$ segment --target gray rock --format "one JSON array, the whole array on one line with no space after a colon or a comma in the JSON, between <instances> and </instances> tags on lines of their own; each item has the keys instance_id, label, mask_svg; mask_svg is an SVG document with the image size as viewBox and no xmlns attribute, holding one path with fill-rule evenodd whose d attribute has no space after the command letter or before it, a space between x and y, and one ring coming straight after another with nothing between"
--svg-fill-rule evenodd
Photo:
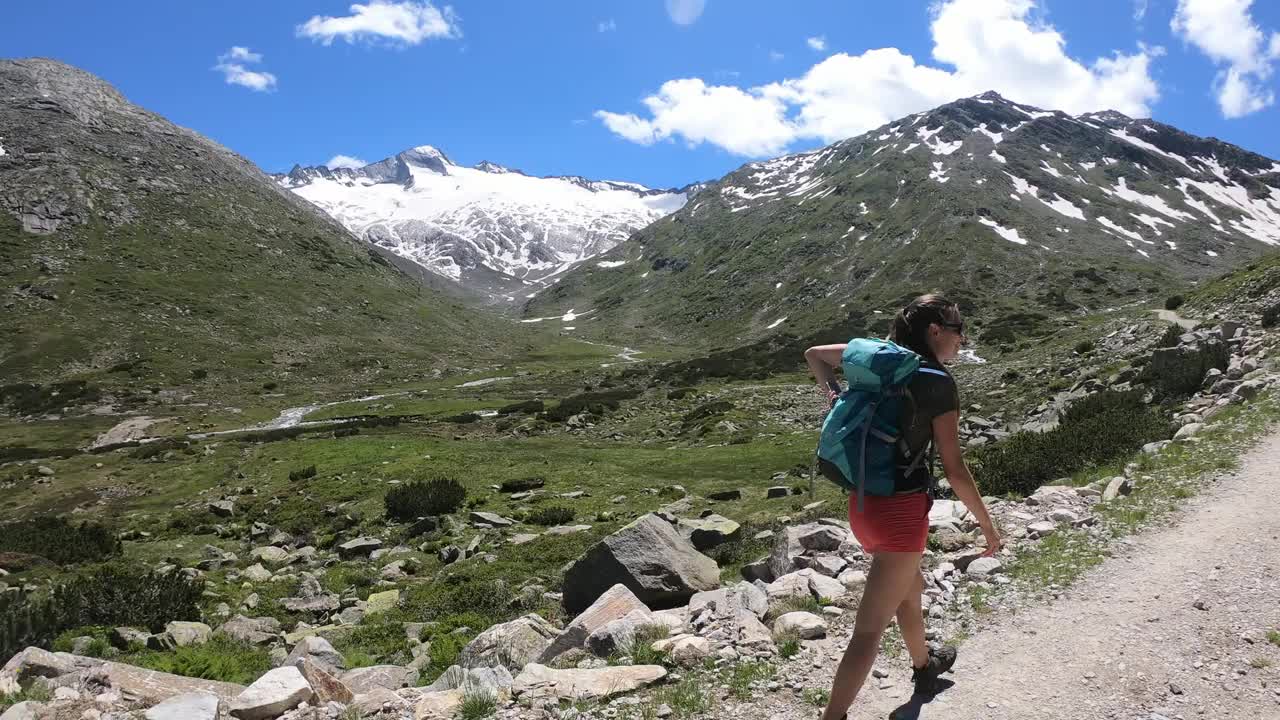
<instances>
[{"instance_id":1,"label":"gray rock","mask_svg":"<svg viewBox=\"0 0 1280 720\"><path fill-rule=\"evenodd\" d=\"M774 630L775 636L793 634L803 639L815 639L825 637L827 629L827 623L823 618L812 613L801 611L797 611L784 614L778 617L774 624Z\"/></svg>"},{"instance_id":2,"label":"gray rock","mask_svg":"<svg viewBox=\"0 0 1280 720\"><path fill-rule=\"evenodd\" d=\"M255 563L255 564L245 569L242 573L242 577L251 582L256 583L263 583L269 581L273 576L272 572L266 569L263 565Z\"/></svg>"},{"instance_id":3,"label":"gray rock","mask_svg":"<svg viewBox=\"0 0 1280 720\"><path fill-rule=\"evenodd\" d=\"M493 527L508 527L514 524L514 520L493 513L477 511L470 512L470 519L472 523L484 524Z\"/></svg>"},{"instance_id":4,"label":"gray rock","mask_svg":"<svg viewBox=\"0 0 1280 720\"><path fill-rule=\"evenodd\" d=\"M612 621L598 628L589 635L586 643L588 650L598 657L608 657L616 652L624 652L630 647L637 632L643 628L659 624L647 608L633 610L624 617Z\"/></svg>"},{"instance_id":5,"label":"gray rock","mask_svg":"<svg viewBox=\"0 0 1280 720\"><path fill-rule=\"evenodd\" d=\"M380 687L375 687L364 693L356 693L349 707L355 710L357 717L364 718L378 715L383 712L393 718L399 716L403 712L408 712L411 706L410 702L401 697L392 690Z\"/></svg>"},{"instance_id":6,"label":"gray rock","mask_svg":"<svg viewBox=\"0 0 1280 720\"><path fill-rule=\"evenodd\" d=\"M0 714L0 720L40 720L44 706L43 704L35 701L23 701L15 704Z\"/></svg>"},{"instance_id":7,"label":"gray rock","mask_svg":"<svg viewBox=\"0 0 1280 720\"><path fill-rule=\"evenodd\" d=\"M494 697L501 697L507 694L514 682L513 676L505 666L469 668L454 665L449 668L435 681L425 689L430 692L459 689L466 695L488 695Z\"/></svg>"},{"instance_id":8,"label":"gray rock","mask_svg":"<svg viewBox=\"0 0 1280 720\"><path fill-rule=\"evenodd\" d=\"M377 689L397 690L404 687L412 687L418 680L418 671L413 669L394 665L377 665L360 668L352 669L339 676L339 680L356 695L370 693Z\"/></svg>"},{"instance_id":9,"label":"gray rock","mask_svg":"<svg viewBox=\"0 0 1280 720\"><path fill-rule=\"evenodd\" d=\"M1198 389L1210 368L1224 370L1228 367L1229 355L1227 345L1215 337L1192 335L1190 341L1171 348L1159 348L1153 351L1150 362L1146 365L1144 376L1153 381L1155 387L1165 394L1178 395L1191 393Z\"/></svg>"},{"instance_id":10,"label":"gray rock","mask_svg":"<svg viewBox=\"0 0 1280 720\"><path fill-rule=\"evenodd\" d=\"M194 645L202 645L208 642L212 636L212 629L208 625L198 622L173 621L165 625L165 632L173 638L174 644L178 647L184 647Z\"/></svg>"},{"instance_id":11,"label":"gray rock","mask_svg":"<svg viewBox=\"0 0 1280 720\"><path fill-rule=\"evenodd\" d=\"M291 666L284 666L268 671L236 697L230 704L230 715L241 720L266 720L276 717L311 699L314 694L306 679L298 668Z\"/></svg>"},{"instance_id":12,"label":"gray rock","mask_svg":"<svg viewBox=\"0 0 1280 720\"><path fill-rule=\"evenodd\" d=\"M281 628L280 622L272 617L263 617L251 618L240 615L236 615L221 625L216 631L237 641L254 645L263 645L272 643L278 638Z\"/></svg>"},{"instance_id":13,"label":"gray rock","mask_svg":"<svg viewBox=\"0 0 1280 720\"><path fill-rule=\"evenodd\" d=\"M590 634L608 623L622 618L635 611L648 611L648 607L638 599L627 586L620 583L611 587L592 603L588 608L578 615L538 658L539 663L548 664L560 655L573 649L584 647Z\"/></svg>"},{"instance_id":14,"label":"gray rock","mask_svg":"<svg viewBox=\"0 0 1280 720\"><path fill-rule=\"evenodd\" d=\"M543 699L567 699L572 701L602 699L635 690L663 679L667 674L665 667L649 665L610 667L589 670L579 669L556 670L540 664L533 663L526 666L515 679L512 692L523 701L532 702Z\"/></svg>"},{"instance_id":15,"label":"gray rock","mask_svg":"<svg viewBox=\"0 0 1280 720\"><path fill-rule=\"evenodd\" d=\"M1116 476L1109 481L1102 495L1103 502L1109 502L1122 495L1127 495L1132 491L1133 487L1132 481L1128 478L1123 476Z\"/></svg>"},{"instance_id":16,"label":"gray rock","mask_svg":"<svg viewBox=\"0 0 1280 720\"><path fill-rule=\"evenodd\" d=\"M109 637L109 641L113 647L122 650L128 650L131 645L138 645L145 646L149 635L147 632L133 628L127 627L117 627L112 629Z\"/></svg>"},{"instance_id":17,"label":"gray rock","mask_svg":"<svg viewBox=\"0 0 1280 720\"><path fill-rule=\"evenodd\" d=\"M273 546L263 546L252 549L250 553L250 558L254 560L270 565L277 566L284 564L289 556L289 552L279 547Z\"/></svg>"},{"instance_id":18,"label":"gray rock","mask_svg":"<svg viewBox=\"0 0 1280 720\"><path fill-rule=\"evenodd\" d=\"M709 493L706 497L710 500L715 501L727 501L738 500L742 498L742 491L739 489L732 489L730 490L718 491Z\"/></svg>"},{"instance_id":19,"label":"gray rock","mask_svg":"<svg viewBox=\"0 0 1280 720\"><path fill-rule=\"evenodd\" d=\"M340 557L346 559L358 557L366 557L375 550L380 548L383 544L382 540L370 537L359 537L341 544L337 546L337 550Z\"/></svg>"},{"instance_id":20,"label":"gray rock","mask_svg":"<svg viewBox=\"0 0 1280 720\"><path fill-rule=\"evenodd\" d=\"M450 544L439 549L438 554L439 559L442 564L448 565L463 559L464 555L463 550L456 545Z\"/></svg>"},{"instance_id":21,"label":"gray rock","mask_svg":"<svg viewBox=\"0 0 1280 720\"><path fill-rule=\"evenodd\" d=\"M327 666L323 666L307 656L291 659L288 664L298 669L301 673L314 694L311 704L318 706L322 706L331 702L335 702L346 705L353 700L353 693L340 681L333 674Z\"/></svg>"},{"instance_id":22,"label":"gray rock","mask_svg":"<svg viewBox=\"0 0 1280 720\"><path fill-rule=\"evenodd\" d=\"M790 489L785 486L774 486L767 489L766 494L766 499L774 499L787 497Z\"/></svg>"},{"instance_id":23,"label":"gray rock","mask_svg":"<svg viewBox=\"0 0 1280 720\"><path fill-rule=\"evenodd\" d=\"M1176 441L1181 440L1195 436L1205 428L1204 424L1195 422L1182 426L1176 433L1173 439Z\"/></svg>"},{"instance_id":24,"label":"gray rock","mask_svg":"<svg viewBox=\"0 0 1280 720\"><path fill-rule=\"evenodd\" d=\"M682 519L678 521L677 528L682 536L689 540L698 551L705 551L724 543L739 539L741 532L740 524L730 519L717 514L713 514L704 518L692 519Z\"/></svg>"},{"instance_id":25,"label":"gray rock","mask_svg":"<svg viewBox=\"0 0 1280 720\"><path fill-rule=\"evenodd\" d=\"M332 645L328 640L318 636L310 636L304 638L297 643L284 661L283 665L291 665L298 659L306 657L315 662L331 673L344 669L346 663L345 659Z\"/></svg>"},{"instance_id":26,"label":"gray rock","mask_svg":"<svg viewBox=\"0 0 1280 720\"><path fill-rule=\"evenodd\" d=\"M233 501L227 500L221 500L208 503L207 508L211 513L219 517L233 517L235 506Z\"/></svg>"},{"instance_id":27,"label":"gray rock","mask_svg":"<svg viewBox=\"0 0 1280 720\"><path fill-rule=\"evenodd\" d=\"M537 659L560 634L560 630L537 614L529 614L520 618L488 628L465 646L459 656L459 664L468 668L503 666L518 672L524 665Z\"/></svg>"},{"instance_id":28,"label":"gray rock","mask_svg":"<svg viewBox=\"0 0 1280 720\"><path fill-rule=\"evenodd\" d=\"M985 577L999 572L1003 567L1001 562L997 558L991 557L978 557L970 562L966 570L967 575L975 577Z\"/></svg>"},{"instance_id":29,"label":"gray rock","mask_svg":"<svg viewBox=\"0 0 1280 720\"><path fill-rule=\"evenodd\" d=\"M1237 386L1232 392L1232 396L1244 400L1250 400L1256 397L1267 385L1264 381L1256 379L1252 379L1244 382Z\"/></svg>"},{"instance_id":30,"label":"gray rock","mask_svg":"<svg viewBox=\"0 0 1280 720\"><path fill-rule=\"evenodd\" d=\"M714 561L700 553L669 524L654 514L647 514L595 544L566 571L563 582L565 607L571 612L578 612L589 606L606 590L616 584L624 584L643 602L650 606L670 606L685 600L697 591L713 589L719 585L719 569Z\"/></svg>"},{"instance_id":31,"label":"gray rock","mask_svg":"<svg viewBox=\"0 0 1280 720\"><path fill-rule=\"evenodd\" d=\"M1057 526L1054 522L1048 521L1038 521L1027 526L1027 532L1034 538L1040 538L1047 537L1053 534L1057 531Z\"/></svg>"},{"instance_id":32,"label":"gray rock","mask_svg":"<svg viewBox=\"0 0 1280 720\"><path fill-rule=\"evenodd\" d=\"M147 710L144 715L146 720L217 720L218 716L222 709L221 700L215 695L204 693L188 693L171 698Z\"/></svg>"}]
</instances>

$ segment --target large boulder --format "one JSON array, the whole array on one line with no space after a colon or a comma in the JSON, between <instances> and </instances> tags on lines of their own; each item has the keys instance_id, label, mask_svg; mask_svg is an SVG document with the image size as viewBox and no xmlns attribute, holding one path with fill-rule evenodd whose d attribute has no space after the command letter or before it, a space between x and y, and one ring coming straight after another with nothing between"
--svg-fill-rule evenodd
<instances>
[{"instance_id":1,"label":"large boulder","mask_svg":"<svg viewBox=\"0 0 1280 720\"><path fill-rule=\"evenodd\" d=\"M323 666L306 656L292 659L289 664L298 669L306 680L314 694L312 704L322 706L331 702L336 702L342 704L348 704L354 699L354 694L336 677L328 666Z\"/></svg>"},{"instance_id":2,"label":"large boulder","mask_svg":"<svg viewBox=\"0 0 1280 720\"><path fill-rule=\"evenodd\" d=\"M236 615L221 625L216 632L243 643L257 645L271 644L280 634L281 624L275 617L263 617L251 618L241 615Z\"/></svg>"},{"instance_id":3,"label":"large boulder","mask_svg":"<svg viewBox=\"0 0 1280 720\"><path fill-rule=\"evenodd\" d=\"M558 656L572 649L584 647L590 634L609 623L622 618L635 611L648 609L625 584L615 584L595 600L587 609L577 616L539 657L537 662L548 665Z\"/></svg>"},{"instance_id":4,"label":"large boulder","mask_svg":"<svg viewBox=\"0 0 1280 720\"><path fill-rule=\"evenodd\" d=\"M821 574L811 569L806 569L784 575L766 586L765 590L770 601L777 601L792 597L801 597L808 595L816 599L835 600L845 595L848 589L844 583L839 580Z\"/></svg>"},{"instance_id":5,"label":"large boulder","mask_svg":"<svg viewBox=\"0 0 1280 720\"><path fill-rule=\"evenodd\" d=\"M1228 346L1218 338L1200 333L1185 335L1178 346L1169 348L1158 348L1153 351L1151 358L1145 369L1145 377L1151 380L1157 389L1168 395L1181 395L1193 393L1201 386L1208 371L1213 367L1223 372L1228 368L1230 353Z\"/></svg>"},{"instance_id":6,"label":"large boulder","mask_svg":"<svg viewBox=\"0 0 1280 720\"><path fill-rule=\"evenodd\" d=\"M345 667L346 663L344 658L333 646L328 640L318 636L310 636L302 639L297 643L282 664L291 665L301 658L307 658L323 667L327 672L334 673Z\"/></svg>"},{"instance_id":7,"label":"large boulder","mask_svg":"<svg viewBox=\"0 0 1280 720\"><path fill-rule=\"evenodd\" d=\"M463 691L459 689L443 690L444 691L425 692L418 696L414 705L413 716L414 720L452 720L465 699Z\"/></svg>"},{"instance_id":8,"label":"large boulder","mask_svg":"<svg viewBox=\"0 0 1280 720\"><path fill-rule=\"evenodd\" d=\"M355 695L369 693L378 688L390 690L397 690L404 687L411 687L418 681L418 671L411 668L393 665L376 665L349 670L338 677Z\"/></svg>"},{"instance_id":9,"label":"large boulder","mask_svg":"<svg viewBox=\"0 0 1280 720\"><path fill-rule=\"evenodd\" d=\"M718 514L713 514L706 517L694 519L680 519L677 524L677 528L681 535L690 541L695 548L700 551L708 550L726 542L734 541L741 536L741 527L739 523Z\"/></svg>"},{"instance_id":10,"label":"large boulder","mask_svg":"<svg viewBox=\"0 0 1280 720\"><path fill-rule=\"evenodd\" d=\"M633 611L622 618L612 621L597 629L588 636L587 647L596 656L607 657L616 652L627 651L636 635L642 628L659 625L649 610L645 608Z\"/></svg>"},{"instance_id":11,"label":"large boulder","mask_svg":"<svg viewBox=\"0 0 1280 720\"><path fill-rule=\"evenodd\" d=\"M608 667L595 669L553 669L541 664L531 663L514 679L513 694L525 701L544 699L558 700L567 699L572 701L602 699L641 688L664 678L668 672L662 666L648 665Z\"/></svg>"},{"instance_id":12,"label":"large boulder","mask_svg":"<svg viewBox=\"0 0 1280 720\"><path fill-rule=\"evenodd\" d=\"M231 716L243 720L267 720L274 718L313 698L313 690L300 670L292 666L285 666L268 671L242 692L231 702L230 711Z\"/></svg>"},{"instance_id":13,"label":"large boulder","mask_svg":"<svg viewBox=\"0 0 1280 720\"><path fill-rule=\"evenodd\" d=\"M715 562L701 553L670 524L655 514L649 513L597 543L569 568L564 577L564 606L571 612L579 612L588 607L609 588L618 583L626 585L642 602L651 607L670 607L681 603L698 591L713 589L719 585L719 569Z\"/></svg>"},{"instance_id":14,"label":"large boulder","mask_svg":"<svg viewBox=\"0 0 1280 720\"><path fill-rule=\"evenodd\" d=\"M207 643L212 638L212 629L206 624L200 622L174 621L165 625L165 632L171 637L177 647L182 647L194 645L201 645Z\"/></svg>"},{"instance_id":15,"label":"large boulder","mask_svg":"<svg viewBox=\"0 0 1280 720\"><path fill-rule=\"evenodd\" d=\"M513 684L514 678L507 668L500 665L492 668L464 668L458 665L453 665L428 687L425 691L462 690L466 696L486 695L498 698L507 696Z\"/></svg>"},{"instance_id":16,"label":"large boulder","mask_svg":"<svg viewBox=\"0 0 1280 720\"><path fill-rule=\"evenodd\" d=\"M824 619L811 613L802 611L796 611L783 614L776 619L774 626L774 632L778 635L794 635L803 639L815 639L825 637L827 625Z\"/></svg>"},{"instance_id":17,"label":"large boulder","mask_svg":"<svg viewBox=\"0 0 1280 720\"><path fill-rule=\"evenodd\" d=\"M811 557L818 553L831 553L839 551L843 544L852 542L852 534L843 528L816 522L783 528L775 534L768 562L768 568L771 575L770 580L804 568L808 563L801 558Z\"/></svg>"},{"instance_id":18,"label":"large boulder","mask_svg":"<svg viewBox=\"0 0 1280 720\"><path fill-rule=\"evenodd\" d=\"M734 586L713 591L698 593L690 599L688 625L703 636L714 637L740 647L763 649L773 647L772 637L768 629L761 621L768 608L768 600L764 591L750 583L742 582Z\"/></svg>"},{"instance_id":19,"label":"large boulder","mask_svg":"<svg viewBox=\"0 0 1280 720\"><path fill-rule=\"evenodd\" d=\"M187 693L170 698L147 710L144 715L145 720L217 720L223 703L217 696L205 693Z\"/></svg>"},{"instance_id":20,"label":"large boulder","mask_svg":"<svg viewBox=\"0 0 1280 720\"><path fill-rule=\"evenodd\" d=\"M529 614L520 618L488 628L464 647L459 656L459 664L468 668L503 666L517 672L525 665L536 660L560 634L560 630L537 614Z\"/></svg>"},{"instance_id":21,"label":"large boulder","mask_svg":"<svg viewBox=\"0 0 1280 720\"><path fill-rule=\"evenodd\" d=\"M371 537L359 537L341 544L336 547L340 558L347 559L358 557L365 557L369 555L374 551L382 547L383 543L380 539Z\"/></svg>"}]
</instances>

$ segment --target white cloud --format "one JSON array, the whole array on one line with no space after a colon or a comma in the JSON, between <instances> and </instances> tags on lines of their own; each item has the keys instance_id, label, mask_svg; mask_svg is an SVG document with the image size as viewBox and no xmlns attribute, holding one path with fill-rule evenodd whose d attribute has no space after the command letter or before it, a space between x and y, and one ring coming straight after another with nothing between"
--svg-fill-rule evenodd
<instances>
[{"instance_id":1,"label":"white cloud","mask_svg":"<svg viewBox=\"0 0 1280 720\"><path fill-rule=\"evenodd\" d=\"M1134 19L1140 23L1146 16L1149 6L1149 0L1134 0Z\"/></svg>"},{"instance_id":2,"label":"white cloud","mask_svg":"<svg viewBox=\"0 0 1280 720\"><path fill-rule=\"evenodd\" d=\"M1280 57L1280 33L1272 33L1269 43L1264 32L1254 21L1250 14L1251 0L1180 0L1170 25L1172 30L1215 62L1225 66L1217 75L1214 88L1221 111L1226 118L1240 117L1273 105L1276 93L1264 86L1274 71L1274 61Z\"/></svg>"},{"instance_id":3,"label":"white cloud","mask_svg":"<svg viewBox=\"0 0 1280 720\"><path fill-rule=\"evenodd\" d=\"M430 2L370 0L368 4L351 4L350 15L338 17L314 16L297 27L297 34L329 45L338 37L352 44L362 40L385 40L414 46L432 38L456 38L461 36L457 15L451 6L437 8Z\"/></svg>"},{"instance_id":4,"label":"white cloud","mask_svg":"<svg viewBox=\"0 0 1280 720\"><path fill-rule=\"evenodd\" d=\"M697 21L705 9L706 0L666 0L666 9L671 21L679 25L690 25Z\"/></svg>"},{"instance_id":5,"label":"white cloud","mask_svg":"<svg viewBox=\"0 0 1280 720\"><path fill-rule=\"evenodd\" d=\"M251 52L248 48L240 46L234 46L227 52L219 56L213 69L222 73L227 84L239 85L260 92L268 92L274 90L277 84L276 76L268 72L247 69L246 64L258 63L263 59L261 54Z\"/></svg>"},{"instance_id":6,"label":"white cloud","mask_svg":"<svg viewBox=\"0 0 1280 720\"><path fill-rule=\"evenodd\" d=\"M770 60L775 62L779 61L785 58L784 54L778 51L774 50L770 50L769 55Z\"/></svg>"},{"instance_id":7,"label":"white cloud","mask_svg":"<svg viewBox=\"0 0 1280 720\"><path fill-rule=\"evenodd\" d=\"M819 37L810 37L806 39L806 43L812 50L820 52L826 50L827 44L825 37L817 36Z\"/></svg>"},{"instance_id":8,"label":"white cloud","mask_svg":"<svg viewBox=\"0 0 1280 720\"><path fill-rule=\"evenodd\" d=\"M609 20L599 22L597 28L598 32L602 33L614 31L617 29L617 25L614 19L610 18Z\"/></svg>"},{"instance_id":9,"label":"white cloud","mask_svg":"<svg viewBox=\"0 0 1280 720\"><path fill-rule=\"evenodd\" d=\"M338 154L329 159L324 165L330 169L343 168L357 169L369 164L364 160L356 157L340 154Z\"/></svg>"},{"instance_id":10,"label":"white cloud","mask_svg":"<svg viewBox=\"0 0 1280 720\"><path fill-rule=\"evenodd\" d=\"M643 101L649 116L600 110L595 114L611 131L630 141L646 144L679 137L692 146L708 142L735 154L751 156L774 155L798 140L818 139L827 142L853 136L905 115L991 89L1020 102L1077 113L1109 108L1144 117L1160 93L1149 72L1151 60L1162 53L1162 49L1141 47L1135 54L1116 53L1086 64L1065 54L1065 40L1053 27L1033 19L1034 0L946 0L934 6L931 26L934 60L953 69L923 63L895 48L870 49L857 56L839 52L814 65L801 76L754 87L707 85L699 78L671 80Z\"/></svg>"}]
</instances>

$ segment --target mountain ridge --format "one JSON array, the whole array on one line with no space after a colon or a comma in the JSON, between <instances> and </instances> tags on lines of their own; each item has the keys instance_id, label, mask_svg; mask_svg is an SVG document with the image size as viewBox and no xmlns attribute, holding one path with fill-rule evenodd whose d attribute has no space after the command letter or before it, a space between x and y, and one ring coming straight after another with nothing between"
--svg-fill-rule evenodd
<instances>
[{"instance_id":1,"label":"mountain ridge","mask_svg":"<svg viewBox=\"0 0 1280 720\"><path fill-rule=\"evenodd\" d=\"M1280 163L1221 141L1197 137L1150 119L1133 119L1113 111L1074 116L1015 103L990 92L904 117L858 136L814 150L746 164L710 184L684 208L642 230L588 267L574 268L524 306L525 318L546 318L570 311L579 317L574 330L583 336L726 346L751 341L777 331L804 334L847 321L850 315L889 314L914 291L946 290L998 324L1017 325L1016 315L1084 311L1145 299L1236 266L1280 242Z\"/></svg>"},{"instance_id":2,"label":"mountain ridge","mask_svg":"<svg viewBox=\"0 0 1280 720\"><path fill-rule=\"evenodd\" d=\"M464 290L503 304L525 299L565 270L615 246L632 232L682 206L697 184L675 189L653 189L626 181L594 180L574 175L538 177L485 160L471 167L459 165L434 146L421 145L359 168L296 165L287 173L272 175L276 182L329 213L356 236L391 251L457 283Z\"/></svg>"}]
</instances>

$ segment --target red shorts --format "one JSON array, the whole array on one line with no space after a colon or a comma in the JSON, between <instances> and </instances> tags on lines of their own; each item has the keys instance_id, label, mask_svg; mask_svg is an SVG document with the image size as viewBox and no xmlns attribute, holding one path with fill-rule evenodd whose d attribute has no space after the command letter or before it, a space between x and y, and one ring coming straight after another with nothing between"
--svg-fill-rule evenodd
<instances>
[{"instance_id":1,"label":"red shorts","mask_svg":"<svg viewBox=\"0 0 1280 720\"><path fill-rule=\"evenodd\" d=\"M851 529L866 553L887 552L921 552L925 550L929 526L929 511L933 501L927 492L920 492L891 496L863 496L863 513L857 512L857 498L855 493L849 497L849 517Z\"/></svg>"}]
</instances>

